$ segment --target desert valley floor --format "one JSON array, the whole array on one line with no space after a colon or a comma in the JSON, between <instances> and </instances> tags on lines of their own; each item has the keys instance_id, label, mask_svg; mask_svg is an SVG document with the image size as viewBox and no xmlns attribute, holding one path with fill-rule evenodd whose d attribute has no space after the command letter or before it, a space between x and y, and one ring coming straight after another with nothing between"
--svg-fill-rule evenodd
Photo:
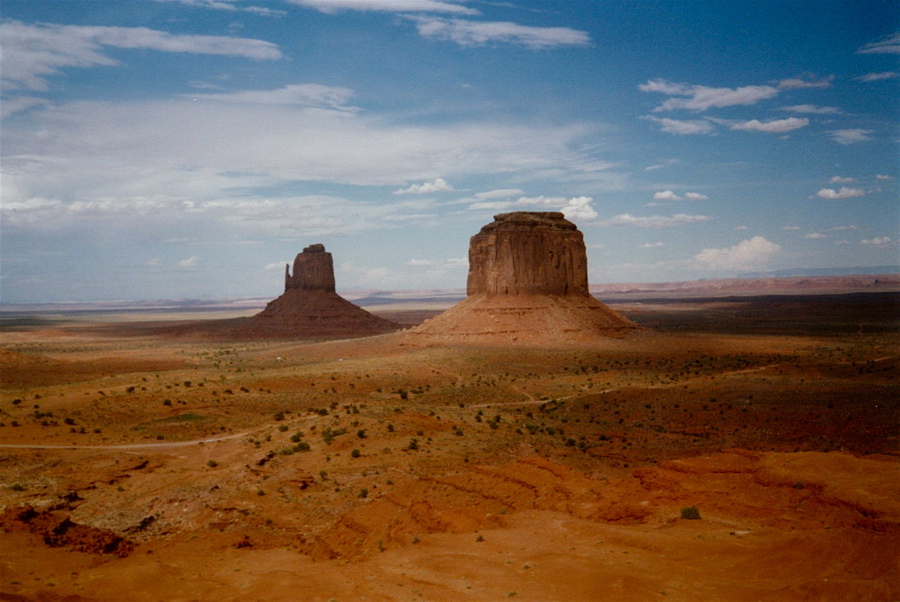
<instances>
[{"instance_id":1,"label":"desert valley floor","mask_svg":"<svg viewBox=\"0 0 900 602\"><path fill-rule=\"evenodd\" d=\"M430 344L399 333L341 341L214 341L140 322L77 316L6 321L0 339L0 601L193 600L419 600L642 601L899 600L900 596L900 318L897 293L878 294L626 303L613 307L645 328L627 336L562 347ZM411 323L429 313L376 310L381 316Z\"/></svg>"}]
</instances>

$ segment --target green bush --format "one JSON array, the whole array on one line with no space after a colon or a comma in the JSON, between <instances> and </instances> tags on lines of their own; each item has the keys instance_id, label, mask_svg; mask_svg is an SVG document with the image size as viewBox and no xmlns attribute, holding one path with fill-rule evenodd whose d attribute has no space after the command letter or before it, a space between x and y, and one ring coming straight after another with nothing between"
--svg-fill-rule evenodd
<instances>
[{"instance_id":1,"label":"green bush","mask_svg":"<svg viewBox=\"0 0 900 602\"><path fill-rule=\"evenodd\" d=\"M698 508L695 506L689 506L681 509L680 514L682 519L695 520L699 520L701 517Z\"/></svg>"}]
</instances>

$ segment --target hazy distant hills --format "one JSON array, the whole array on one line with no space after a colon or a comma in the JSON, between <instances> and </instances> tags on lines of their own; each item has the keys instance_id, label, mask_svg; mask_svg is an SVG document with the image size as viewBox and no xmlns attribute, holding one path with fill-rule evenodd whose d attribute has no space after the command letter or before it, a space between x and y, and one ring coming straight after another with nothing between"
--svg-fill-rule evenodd
<instances>
[{"instance_id":1,"label":"hazy distant hills","mask_svg":"<svg viewBox=\"0 0 900 602\"><path fill-rule=\"evenodd\" d=\"M602 301L610 301L649 298L673 298L808 294L831 294L869 292L900 292L900 270L895 267L881 267L837 269L788 270L739 278L658 283L624 283L594 284L590 286L591 293ZM32 313L114 311L178 311L182 312L241 311L252 312L263 308L270 299L266 297L235 299L186 299L81 303L15 304L0 304L3 313ZM417 290L364 290L342 291L341 296L360 306L407 305L414 306L449 306L466 298L466 289L421 289Z\"/></svg>"}]
</instances>

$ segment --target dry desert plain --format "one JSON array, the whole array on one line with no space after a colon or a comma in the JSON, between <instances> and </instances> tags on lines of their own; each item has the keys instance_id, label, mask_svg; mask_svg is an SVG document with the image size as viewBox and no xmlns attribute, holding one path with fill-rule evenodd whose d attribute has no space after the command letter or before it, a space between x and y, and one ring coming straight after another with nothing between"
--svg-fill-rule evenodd
<instances>
[{"instance_id":1,"label":"dry desert plain","mask_svg":"<svg viewBox=\"0 0 900 602\"><path fill-rule=\"evenodd\" d=\"M108 322L86 315L7 321L0 336L0 601L177 600L617 600L900 600L900 465L898 455L900 412L900 298L895 292L857 295L630 302L612 306L645 328L628 336L569 346L441 345L396 334L342 341L206 340L135 320ZM409 324L431 314L426 310L392 312L387 306L372 311Z\"/></svg>"}]
</instances>

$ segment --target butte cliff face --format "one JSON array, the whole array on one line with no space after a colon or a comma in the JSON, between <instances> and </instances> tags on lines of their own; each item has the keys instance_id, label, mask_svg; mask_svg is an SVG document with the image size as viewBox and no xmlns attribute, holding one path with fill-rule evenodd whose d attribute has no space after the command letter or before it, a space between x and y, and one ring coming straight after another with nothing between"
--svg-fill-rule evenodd
<instances>
[{"instance_id":1,"label":"butte cliff face","mask_svg":"<svg viewBox=\"0 0 900 602\"><path fill-rule=\"evenodd\" d=\"M286 266L284 293L269 303L263 311L251 318L252 326L260 335L304 338L323 337L343 337L366 336L399 330L399 325L373 315L336 294L332 255L320 244L314 244L304 249L294 260L292 276L290 266Z\"/></svg>"},{"instance_id":2,"label":"butte cliff face","mask_svg":"<svg viewBox=\"0 0 900 602\"><path fill-rule=\"evenodd\" d=\"M604 337L620 337L639 329L635 324L592 297L588 288L586 251L581 232L559 212L516 212L498 215L470 240L467 298L446 312L409 331L409 341L535 344L589 343Z\"/></svg>"},{"instance_id":3,"label":"butte cliff face","mask_svg":"<svg viewBox=\"0 0 900 602\"><path fill-rule=\"evenodd\" d=\"M488 296L503 295L575 295L588 296L587 262L582 233L559 212L516 212L495 216L495 221L484 226L470 241L467 292L469 296L484 294Z\"/></svg>"}]
</instances>

